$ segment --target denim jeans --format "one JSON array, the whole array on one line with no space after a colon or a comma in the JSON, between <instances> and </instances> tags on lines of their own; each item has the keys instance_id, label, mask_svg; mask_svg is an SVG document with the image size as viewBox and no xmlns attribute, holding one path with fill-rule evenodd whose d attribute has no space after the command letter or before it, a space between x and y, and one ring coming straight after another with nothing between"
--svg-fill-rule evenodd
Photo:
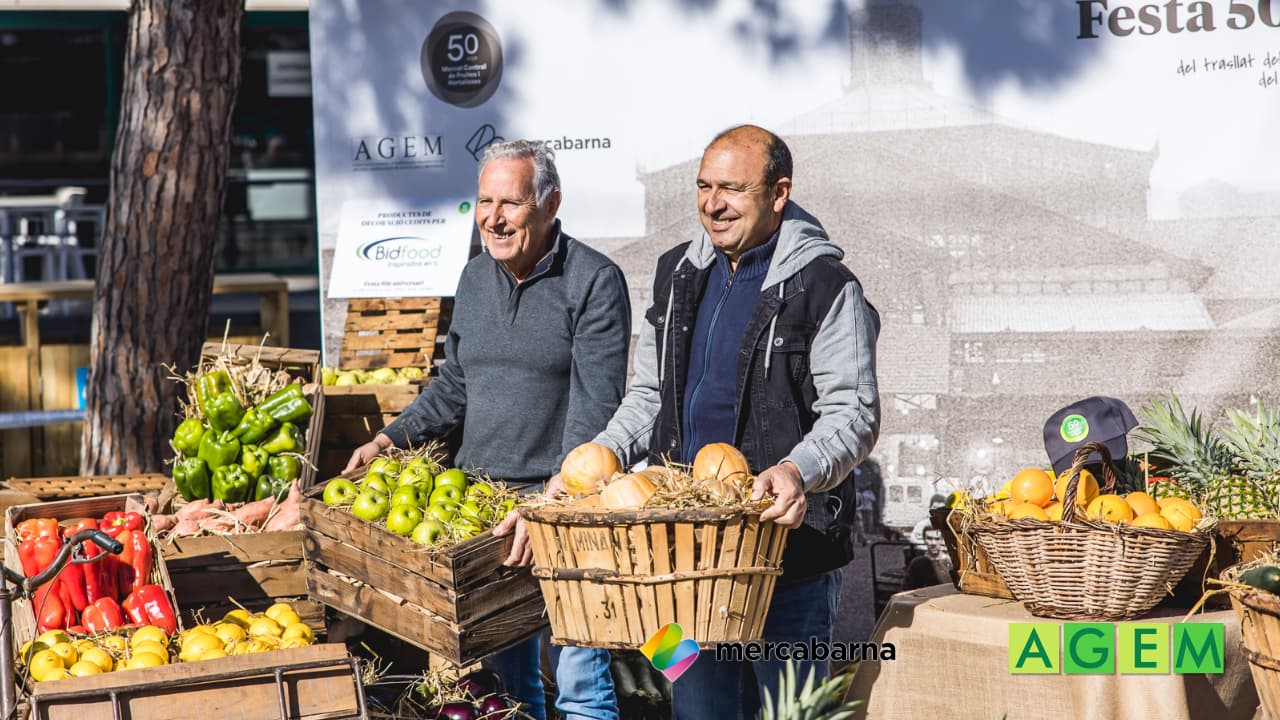
<instances>
[{"instance_id":1,"label":"denim jeans","mask_svg":"<svg viewBox=\"0 0 1280 720\"><path fill-rule=\"evenodd\" d=\"M737 661L716 662L713 651L703 651L697 661L673 683L673 709L676 720L701 720L705 718L747 719L756 718L766 693L776 698L777 689L786 664L785 660ZM774 642L806 642L810 637L819 642L830 642L838 602L843 570L834 570L775 590L763 632L763 640ZM800 661L796 663L798 681L801 687L811 668L816 672L816 681L829 675L829 662Z\"/></svg>"},{"instance_id":2,"label":"denim jeans","mask_svg":"<svg viewBox=\"0 0 1280 720\"><path fill-rule=\"evenodd\" d=\"M610 667L610 655L608 650L558 646L547 643L548 653L556 677L557 695L555 706L563 720L618 720L617 702ZM509 693L525 704L523 710L536 720L545 720L546 712L540 660L540 652L545 631L495 654L483 661L483 666L498 673Z\"/></svg>"}]
</instances>

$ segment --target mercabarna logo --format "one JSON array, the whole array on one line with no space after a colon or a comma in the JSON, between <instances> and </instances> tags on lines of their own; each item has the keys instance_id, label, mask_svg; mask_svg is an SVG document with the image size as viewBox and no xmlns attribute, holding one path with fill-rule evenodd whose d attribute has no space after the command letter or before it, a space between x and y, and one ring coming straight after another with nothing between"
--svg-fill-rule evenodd
<instances>
[{"instance_id":1,"label":"mercabarna logo","mask_svg":"<svg viewBox=\"0 0 1280 720\"><path fill-rule=\"evenodd\" d=\"M413 236L400 236L381 239L356 247L357 258L376 261L387 260L435 260L439 259L442 247L439 243L434 243L434 247L414 247L413 243L431 242L424 238Z\"/></svg>"},{"instance_id":2,"label":"mercabarna logo","mask_svg":"<svg viewBox=\"0 0 1280 720\"><path fill-rule=\"evenodd\" d=\"M641 653L651 660L654 667L661 672L669 681L673 682L689 669L697 658L699 651L698 645L693 639L684 639L682 627L676 623L668 623L651 637L640 649Z\"/></svg>"}]
</instances>

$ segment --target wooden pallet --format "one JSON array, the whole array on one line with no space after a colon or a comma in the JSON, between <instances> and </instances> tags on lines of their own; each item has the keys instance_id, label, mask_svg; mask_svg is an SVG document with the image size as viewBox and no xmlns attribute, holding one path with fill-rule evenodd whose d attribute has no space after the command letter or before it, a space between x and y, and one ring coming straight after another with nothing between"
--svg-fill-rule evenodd
<instances>
[{"instance_id":1,"label":"wooden pallet","mask_svg":"<svg viewBox=\"0 0 1280 720\"><path fill-rule=\"evenodd\" d=\"M486 533L436 552L321 502L323 484L304 493L301 513L307 531L304 543L309 596L463 667L539 631L546 624L545 607L539 587L527 568L506 568L501 564L511 550L513 536L498 537Z\"/></svg>"},{"instance_id":2,"label":"wooden pallet","mask_svg":"<svg viewBox=\"0 0 1280 720\"><path fill-rule=\"evenodd\" d=\"M340 358L340 367L347 369L418 367L430 367L436 351L438 333L442 326L441 319L442 299L438 297L425 298L379 299L353 299L348 301L348 312Z\"/></svg>"},{"instance_id":3,"label":"wooden pallet","mask_svg":"<svg viewBox=\"0 0 1280 720\"><path fill-rule=\"evenodd\" d=\"M321 438L321 448L318 459L318 478L325 479L339 475L345 467L354 449L372 440L377 433L397 418L402 411L418 397L425 384L405 385L360 385L324 387L325 403L325 415Z\"/></svg>"},{"instance_id":4,"label":"wooden pallet","mask_svg":"<svg viewBox=\"0 0 1280 720\"><path fill-rule=\"evenodd\" d=\"M81 476L46 477L40 478L11 478L0 484L7 489L32 495L43 501L94 497L120 494L158 492L170 481L164 474L142 474L137 475Z\"/></svg>"}]
</instances>

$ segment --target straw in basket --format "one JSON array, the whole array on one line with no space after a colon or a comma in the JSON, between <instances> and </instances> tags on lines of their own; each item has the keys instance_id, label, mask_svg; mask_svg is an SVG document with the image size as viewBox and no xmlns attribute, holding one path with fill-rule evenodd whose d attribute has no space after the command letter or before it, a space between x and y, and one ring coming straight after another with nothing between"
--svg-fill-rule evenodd
<instances>
[{"instance_id":1,"label":"straw in basket","mask_svg":"<svg viewBox=\"0 0 1280 720\"><path fill-rule=\"evenodd\" d=\"M669 622L679 623L685 636L705 648L720 642L746 642L760 639L775 585L788 529L771 522L759 522L759 514L736 508L658 509L614 512L572 506L547 505L520 508L528 525L535 566L547 607L554 643L617 649L640 647Z\"/></svg>"},{"instance_id":2,"label":"straw in basket","mask_svg":"<svg viewBox=\"0 0 1280 720\"><path fill-rule=\"evenodd\" d=\"M1243 651L1250 664L1250 670L1263 710L1268 718L1280 719L1280 597L1267 591L1228 584L1231 604L1240 623ZM1229 583L1236 583L1243 566L1235 565L1223 571L1220 577Z\"/></svg>"},{"instance_id":3,"label":"straw in basket","mask_svg":"<svg viewBox=\"0 0 1280 720\"><path fill-rule=\"evenodd\" d=\"M1211 541L1212 529L1202 526L1188 532L1116 524L1082 518L1075 502L1081 472L1093 452L1101 456L1107 488L1116 484L1110 453L1104 444L1093 442L1078 448L1068 474L1061 523L1024 519L983 518L972 521L968 526L1015 597L1034 615L1074 620L1111 621L1136 618L1151 610L1179 581Z\"/></svg>"}]
</instances>

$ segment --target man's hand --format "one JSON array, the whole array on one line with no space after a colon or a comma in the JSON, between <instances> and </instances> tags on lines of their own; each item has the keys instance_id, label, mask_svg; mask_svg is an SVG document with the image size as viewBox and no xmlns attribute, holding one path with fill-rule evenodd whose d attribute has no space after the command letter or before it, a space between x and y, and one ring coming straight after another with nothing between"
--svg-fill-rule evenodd
<instances>
[{"instance_id":1,"label":"man's hand","mask_svg":"<svg viewBox=\"0 0 1280 720\"><path fill-rule=\"evenodd\" d=\"M347 465L343 471L344 474L352 471L366 464L379 455L390 446L390 439L382 434L377 434L373 440L357 448L353 453Z\"/></svg>"},{"instance_id":2,"label":"man's hand","mask_svg":"<svg viewBox=\"0 0 1280 720\"><path fill-rule=\"evenodd\" d=\"M515 535L511 552L503 563L503 565L516 567L532 565L532 553L525 521L514 508L493 530L494 536L504 536L511 533L513 528Z\"/></svg>"},{"instance_id":3,"label":"man's hand","mask_svg":"<svg viewBox=\"0 0 1280 720\"><path fill-rule=\"evenodd\" d=\"M806 513L807 503L801 476L798 468L790 462L784 462L764 470L756 479L751 496L752 500L759 500L767 494L776 495L774 503L762 512L760 518L761 522L772 520L785 527L794 529L800 525Z\"/></svg>"},{"instance_id":4,"label":"man's hand","mask_svg":"<svg viewBox=\"0 0 1280 720\"><path fill-rule=\"evenodd\" d=\"M555 499L567 495L567 490L559 472L549 479L545 491L545 495L549 498Z\"/></svg>"}]
</instances>

